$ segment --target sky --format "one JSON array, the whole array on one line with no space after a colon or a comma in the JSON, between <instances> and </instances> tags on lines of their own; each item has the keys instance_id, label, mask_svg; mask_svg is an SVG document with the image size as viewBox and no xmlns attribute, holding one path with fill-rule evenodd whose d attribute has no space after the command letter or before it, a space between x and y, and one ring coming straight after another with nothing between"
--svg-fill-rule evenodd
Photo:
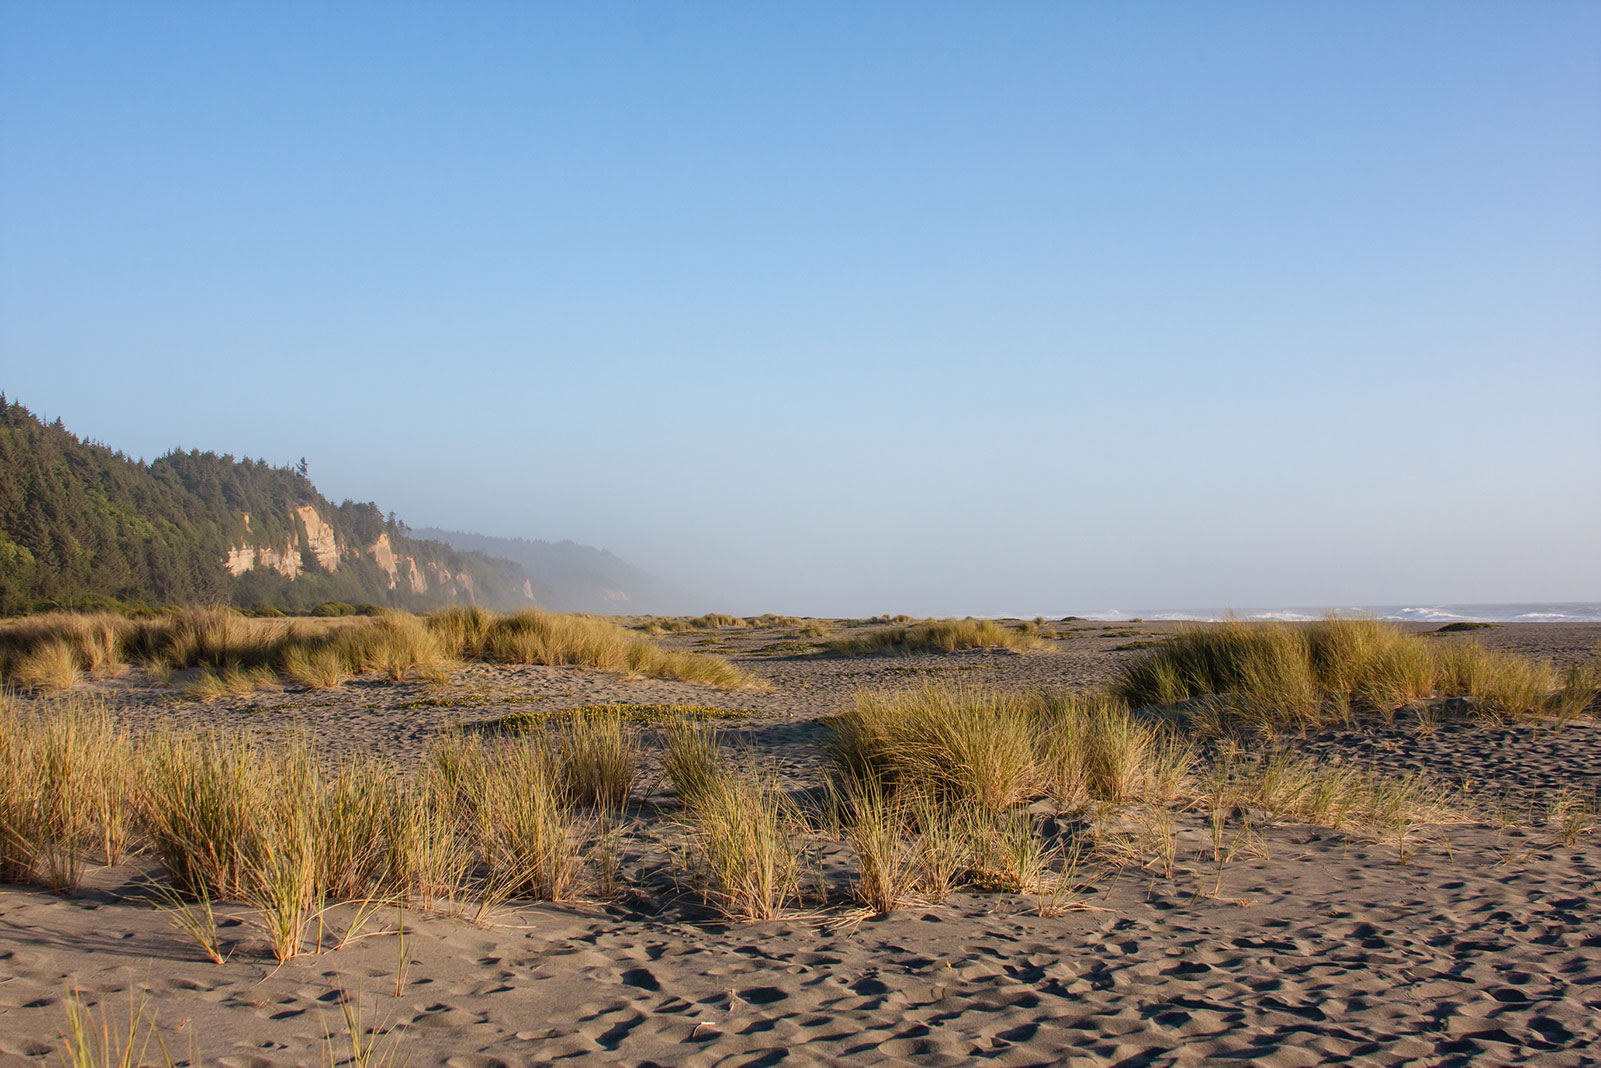
<instances>
[{"instance_id":1,"label":"sky","mask_svg":"<svg viewBox=\"0 0 1601 1068\"><path fill-rule=\"evenodd\" d=\"M0 389L76 432L148 460L176 446L296 462L331 499L373 500L415 525L600 545L730 611L810 614L1068 612L1122 608L1601 600L1601 11L1595 3L798 3L0 3Z\"/></svg>"}]
</instances>

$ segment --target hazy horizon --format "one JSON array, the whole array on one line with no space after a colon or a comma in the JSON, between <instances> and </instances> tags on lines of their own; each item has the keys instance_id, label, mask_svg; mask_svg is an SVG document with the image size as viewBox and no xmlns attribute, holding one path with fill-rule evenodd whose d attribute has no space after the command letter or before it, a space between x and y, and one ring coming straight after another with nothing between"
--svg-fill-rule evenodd
<instances>
[{"instance_id":1,"label":"hazy horizon","mask_svg":"<svg viewBox=\"0 0 1601 1068\"><path fill-rule=\"evenodd\" d=\"M35 6L0 7L0 390L79 434L147 459L178 446L297 461L330 498L372 499L413 526L596 545L731 612L993 614L1038 608L1458 604L1601 601L1601 205L1601 8L1588 4L656 5Z\"/></svg>"}]
</instances>

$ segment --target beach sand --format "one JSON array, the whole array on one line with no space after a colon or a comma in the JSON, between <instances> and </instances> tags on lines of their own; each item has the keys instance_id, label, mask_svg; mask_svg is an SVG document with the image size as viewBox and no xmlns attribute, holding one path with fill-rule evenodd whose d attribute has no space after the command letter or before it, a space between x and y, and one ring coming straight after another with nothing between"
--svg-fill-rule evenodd
<instances>
[{"instance_id":1,"label":"beach sand","mask_svg":"<svg viewBox=\"0 0 1601 1068\"><path fill-rule=\"evenodd\" d=\"M1601 728L1586 720L1558 730L1449 723L1426 735L1399 719L1392 726L1324 733L1306 743L1315 751L1397 771L1422 768L1469 787L1477 801L1473 822L1426 830L1405 843L1367 840L1297 823L1262 821L1248 847L1218 870L1198 813L1176 814L1176 866L1083 871L1081 887L1054 900L1006 893L958 893L940 903L865 919L841 901L762 923L727 923L659 870L672 844L670 792L647 774L634 863L655 870L611 902L506 907L474 919L380 909L352 944L275 965L248 908L218 905L229 961L213 965L145 899L140 885L157 870L148 856L90 874L76 897L0 886L0 1064L53 1060L70 990L122 1021L142 995L174 1060L227 1065L313 1064L349 1061L343 1006L356 1006L398 1064L490 1065L572 1061L668 1065L869 1062L1044 1064L1592 1063L1601 1037L1601 841L1588 834L1567 845L1532 809L1542 790L1601 786ZM329 753L369 750L414 762L438 730L518 711L607 702L694 704L749 711L726 729L778 766L786 783L802 790L822 783L826 715L844 708L856 690L956 678L992 686L1082 688L1105 684L1141 641L1159 640L1173 624L1074 622L1039 652L808 659L785 631L724 630L663 638L669 647L726 653L773 684L769 691L729 691L573 669L467 665L446 685L359 680L329 694L288 689L210 703L176 701L137 673L93 684L137 730L165 723L310 732ZM1498 626L1466 637L1564 665L1589 658L1601 637L1597 624ZM845 844L818 841L819 866L839 899L855 860ZM331 947L353 920L348 904L329 913L324 942Z\"/></svg>"}]
</instances>

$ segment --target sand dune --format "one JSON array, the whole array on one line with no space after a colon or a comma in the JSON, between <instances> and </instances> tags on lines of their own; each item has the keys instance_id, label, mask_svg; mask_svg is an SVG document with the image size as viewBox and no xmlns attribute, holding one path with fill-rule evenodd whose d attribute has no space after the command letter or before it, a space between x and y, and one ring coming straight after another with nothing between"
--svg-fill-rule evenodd
<instances>
[{"instance_id":1,"label":"sand dune","mask_svg":"<svg viewBox=\"0 0 1601 1068\"><path fill-rule=\"evenodd\" d=\"M218 906L229 961L213 965L142 896L150 859L93 871L77 897L0 887L0 1064L52 1059L70 988L122 1020L142 991L175 1060L227 1065L323 1064L330 1033L343 1064L344 1004L356 1004L380 1048L414 1064L485 1065L572 1062L680 1065L867 1062L1046 1064L1590 1063L1601 1036L1601 845L1590 835L1565 845L1547 825L1517 819L1518 798L1539 787L1596 783L1601 774L1601 728L1583 722L1560 731L1448 725L1428 737L1406 727L1334 733L1312 740L1314 749L1397 769L1427 767L1505 800L1466 823L1426 832L1403 863L1395 846L1292 823L1263 823L1252 846L1218 872L1198 814L1178 814L1175 874L1149 868L1085 871L1082 887L1051 902L1030 895L959 893L942 902L865 920L841 904L758 924L728 924L657 876L616 902L505 908L482 920L380 910L353 944L275 966L248 908ZM741 658L776 683L772 692L731 695L692 686L552 668L468 667L434 697L489 695L483 700L412 708L422 687L361 682L330 695L273 692L234 702L169 704L133 678L104 684L126 721L305 726L334 749L365 747L412 759L440 726L498 714L493 695L539 698L538 708L607 701L725 705L753 710L733 727L802 786L819 781L823 756L818 717L838 709L854 688L961 672L999 685L1086 685L1107 679L1129 638L1084 625L1079 636L1030 655L983 653L857 660ZM1488 631L1481 639L1560 660L1589 654L1601 629L1529 626ZM819 844L821 870L843 880L854 859L844 844ZM772 643L772 634L716 635L730 653ZM327 917L325 943L337 942L355 913L347 904Z\"/></svg>"}]
</instances>

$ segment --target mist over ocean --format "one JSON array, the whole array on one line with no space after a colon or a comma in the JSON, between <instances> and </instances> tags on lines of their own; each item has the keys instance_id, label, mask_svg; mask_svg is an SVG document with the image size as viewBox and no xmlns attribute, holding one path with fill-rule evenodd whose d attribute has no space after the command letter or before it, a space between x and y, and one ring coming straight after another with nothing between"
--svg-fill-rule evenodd
<instances>
[{"instance_id":1,"label":"mist over ocean","mask_svg":"<svg viewBox=\"0 0 1601 1068\"><path fill-rule=\"evenodd\" d=\"M1174 621L1215 621L1230 617L1264 621L1304 621L1320 619L1330 614L1372 617L1388 621L1433 623L1470 622L1540 623L1601 623L1601 602L1515 602L1500 604L1458 604L1295 607L1188 609L1149 609L1019 613L1006 618L1060 618L1067 615L1076 615L1083 619L1110 622L1134 619Z\"/></svg>"}]
</instances>

